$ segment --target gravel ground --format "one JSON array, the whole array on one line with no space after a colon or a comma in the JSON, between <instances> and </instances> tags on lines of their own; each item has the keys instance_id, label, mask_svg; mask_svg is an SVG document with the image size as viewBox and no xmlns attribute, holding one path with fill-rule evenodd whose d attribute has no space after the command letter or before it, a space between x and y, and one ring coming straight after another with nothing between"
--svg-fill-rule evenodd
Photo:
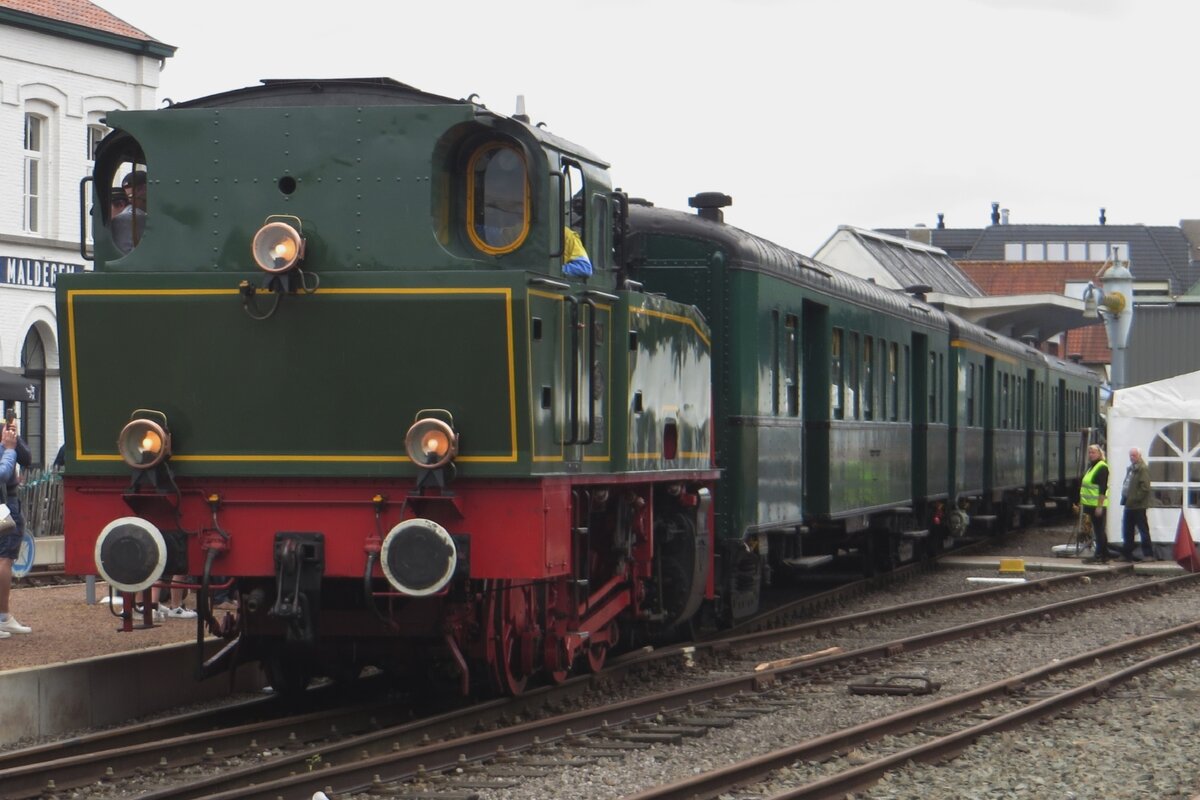
<instances>
[{"instance_id":1,"label":"gravel ground","mask_svg":"<svg viewBox=\"0 0 1200 800\"><path fill-rule=\"evenodd\" d=\"M1200 728L1200 660L1191 660L1115 688L1105 697L1054 720L984 739L943 767L917 766L889 776L871 791L848 797L878 800L958 800L965 798L1199 798L1200 774L1196 743ZM650 786L671 781L897 711L922 699L854 696L845 691L844 681L836 684L813 684L800 690L804 698L793 710L770 713L674 747L656 747L523 781L519 790L478 790L481 800L545 797L561 800L620 798ZM1165 595L1142 604L1122 604L1026 626L1014 634L974 639L914 653L878 669L876 674L922 674L943 683L942 696L1021 672L1054 658L1196 619L1200 593L1200 588ZM1070 525L1044 527L1016 533L986 550L1006 556L1046 557L1072 533ZM923 585L893 587L882 600L900 603L931 594L928 583L944 583L951 588L963 578L951 569ZM748 792L728 796L727 800L755 796ZM443 792L453 788L452 780L438 787ZM810 765L808 772L821 772L821 765Z\"/></svg>"},{"instance_id":2,"label":"gravel ground","mask_svg":"<svg viewBox=\"0 0 1200 800\"><path fill-rule=\"evenodd\" d=\"M10 610L20 622L33 628L33 633L25 635L15 634L0 641L0 670L40 666L59 662L145 649L149 647L195 640L195 620L167 620L150 629L119 632L121 620L113 615L106 604L87 605L84 583L69 585L13 588L10 597ZM98 583L97 598L107 597L106 584Z\"/></svg>"},{"instance_id":3,"label":"gravel ground","mask_svg":"<svg viewBox=\"0 0 1200 800\"><path fill-rule=\"evenodd\" d=\"M1121 686L1098 701L1032 727L983 739L943 767L914 766L890 775L870 791L848 797L897 800L945 800L964 798L1200 798L1200 772L1194 770L1200 726L1200 660L1180 664ZM767 714L674 747L655 747L523 780L519 789L507 791L478 790L481 800L524 798L615 800L653 784L675 780L752 754L764 752L899 710L918 699L850 696L841 682L792 688L802 697L794 710ZM913 652L884 671L924 674L943 683L943 695L1026 669L1060 654L1195 619L1200 597L1199 590L1163 595L1151 608L1126 604L1024 627L1016 636L996 636L956 643L931 651ZM0 641L0 669L188 640L195 634L192 622L168 622L147 632L117 633L118 622L105 607L84 605L82 586L16 590L12 606L19 619L35 627L34 635ZM980 554L1035 558L1052 557L1051 547L1071 540L1072 524L1019 531L984 549ZM862 600L868 606L896 603L967 588L966 571L949 569Z\"/></svg>"}]
</instances>

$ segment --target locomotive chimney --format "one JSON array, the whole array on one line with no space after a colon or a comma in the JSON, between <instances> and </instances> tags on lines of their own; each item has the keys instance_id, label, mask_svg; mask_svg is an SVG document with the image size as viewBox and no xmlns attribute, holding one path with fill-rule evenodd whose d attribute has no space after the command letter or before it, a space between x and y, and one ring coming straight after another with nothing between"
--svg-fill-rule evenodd
<instances>
[{"instance_id":1,"label":"locomotive chimney","mask_svg":"<svg viewBox=\"0 0 1200 800\"><path fill-rule=\"evenodd\" d=\"M518 121L526 123L530 123L530 117L526 114L525 99L524 95L516 95L516 109L513 118Z\"/></svg>"},{"instance_id":2,"label":"locomotive chimney","mask_svg":"<svg viewBox=\"0 0 1200 800\"><path fill-rule=\"evenodd\" d=\"M945 228L944 213L938 212L937 215L937 229L941 230Z\"/></svg>"},{"instance_id":3,"label":"locomotive chimney","mask_svg":"<svg viewBox=\"0 0 1200 800\"><path fill-rule=\"evenodd\" d=\"M703 192L688 198L689 206L697 209L697 213L700 217L717 222L723 222L723 215L722 208L732 205L732 198L728 195L717 192Z\"/></svg>"},{"instance_id":4,"label":"locomotive chimney","mask_svg":"<svg viewBox=\"0 0 1200 800\"><path fill-rule=\"evenodd\" d=\"M994 201L991 205L991 224L996 225L1000 224L1000 217L999 208L1000 204Z\"/></svg>"},{"instance_id":5,"label":"locomotive chimney","mask_svg":"<svg viewBox=\"0 0 1200 800\"><path fill-rule=\"evenodd\" d=\"M1099 223L1102 226L1106 224L1106 209L1103 207L1100 208Z\"/></svg>"}]
</instances>

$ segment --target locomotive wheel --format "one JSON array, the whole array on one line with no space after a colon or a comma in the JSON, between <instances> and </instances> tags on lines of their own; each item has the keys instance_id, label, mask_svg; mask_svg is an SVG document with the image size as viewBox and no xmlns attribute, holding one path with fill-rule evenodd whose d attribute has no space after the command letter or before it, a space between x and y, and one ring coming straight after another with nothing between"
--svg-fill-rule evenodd
<instances>
[{"instance_id":1,"label":"locomotive wheel","mask_svg":"<svg viewBox=\"0 0 1200 800\"><path fill-rule=\"evenodd\" d=\"M532 670L533 651L532 642L533 619L528 587L514 588L504 583L500 583L493 595L495 651L492 669L494 686L498 691L514 696L523 693Z\"/></svg>"},{"instance_id":2,"label":"locomotive wheel","mask_svg":"<svg viewBox=\"0 0 1200 800\"><path fill-rule=\"evenodd\" d=\"M595 673L599 672L603 669L609 649L611 644L615 644L617 631L615 623L611 623L606 630L607 636L605 641L594 643L590 643L586 651L588 666L591 672Z\"/></svg>"}]
</instances>

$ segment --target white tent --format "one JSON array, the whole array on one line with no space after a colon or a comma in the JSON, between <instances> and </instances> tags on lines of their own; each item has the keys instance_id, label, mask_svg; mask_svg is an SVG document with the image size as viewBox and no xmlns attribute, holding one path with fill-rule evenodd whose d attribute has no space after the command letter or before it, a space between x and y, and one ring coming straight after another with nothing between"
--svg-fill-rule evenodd
<instances>
[{"instance_id":1,"label":"white tent","mask_svg":"<svg viewBox=\"0 0 1200 800\"><path fill-rule=\"evenodd\" d=\"M1157 553L1160 557L1171 558L1171 548L1162 546L1174 542L1182 508L1194 539L1200 531L1200 375L1199 371L1116 391L1108 417L1107 459L1110 469L1109 510L1107 532L1110 547L1121 543L1121 489L1129 464L1129 449L1138 446L1151 468L1153 501L1147 515ZM1135 554L1139 552L1135 539Z\"/></svg>"}]
</instances>

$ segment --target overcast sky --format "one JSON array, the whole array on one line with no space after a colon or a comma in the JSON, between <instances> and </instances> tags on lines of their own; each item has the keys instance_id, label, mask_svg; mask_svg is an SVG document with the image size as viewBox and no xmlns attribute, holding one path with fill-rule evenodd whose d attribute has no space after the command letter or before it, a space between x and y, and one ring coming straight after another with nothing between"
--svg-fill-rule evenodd
<instances>
[{"instance_id":1,"label":"overcast sky","mask_svg":"<svg viewBox=\"0 0 1200 800\"><path fill-rule=\"evenodd\" d=\"M1177 224L1181 218L1199 217L1197 148L1199 2L1155 0L498 0L380 2L376 0L209 0L199 6L161 0L94 0L152 37L179 48L163 69L159 98L181 100L256 83L261 78L390 77L429 92L460 98L475 92L490 109L511 115L522 93L531 117L610 162L616 185L665 207L686 208L690 194L719 190L734 197L725 221L810 255L842 224L873 228L934 225L939 211L951 227L985 227L993 200L1010 210L1011 223L1093 224L1104 206L1109 223Z\"/></svg>"}]
</instances>

